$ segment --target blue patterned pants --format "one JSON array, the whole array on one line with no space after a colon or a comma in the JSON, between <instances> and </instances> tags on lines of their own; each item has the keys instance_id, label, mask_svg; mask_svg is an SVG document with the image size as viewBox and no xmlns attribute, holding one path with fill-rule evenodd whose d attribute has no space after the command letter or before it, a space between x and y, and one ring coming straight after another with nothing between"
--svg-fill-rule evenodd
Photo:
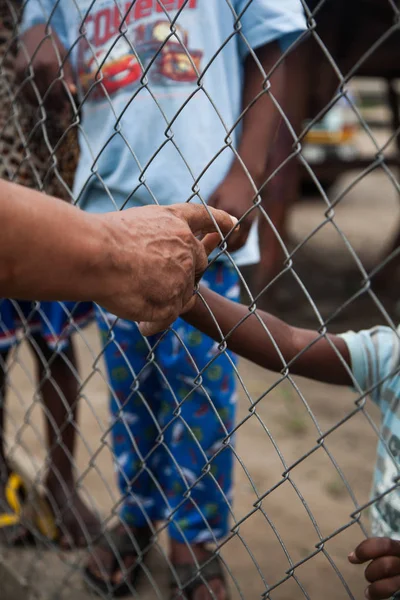
<instances>
[{"instance_id":1,"label":"blue patterned pants","mask_svg":"<svg viewBox=\"0 0 400 600\"><path fill-rule=\"evenodd\" d=\"M228 533L232 483L233 456L231 432L234 426L236 397L235 388L234 356L230 353L220 354L218 344L179 318L172 332L146 340L142 338L136 324L99 313L98 319L105 350L105 357L111 389L112 440L119 486L123 499L120 516L130 525L143 526L149 521L168 520L170 536L174 539L194 543L216 541ZM202 281L216 291L234 300L239 299L239 285L237 272L229 265L216 262L206 273Z\"/></svg>"}]
</instances>

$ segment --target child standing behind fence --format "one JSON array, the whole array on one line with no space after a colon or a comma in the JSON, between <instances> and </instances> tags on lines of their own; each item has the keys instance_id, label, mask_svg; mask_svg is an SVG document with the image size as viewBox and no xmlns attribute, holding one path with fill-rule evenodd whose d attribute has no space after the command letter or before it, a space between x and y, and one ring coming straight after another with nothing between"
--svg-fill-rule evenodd
<instances>
[{"instance_id":1,"label":"child standing behind fence","mask_svg":"<svg viewBox=\"0 0 400 600\"><path fill-rule=\"evenodd\" d=\"M12 349L18 346L18 331L23 329L35 357L38 387L42 396L46 421L47 454L45 485L48 500L58 521L58 528L48 527L40 532L56 536L62 545L84 545L98 530L98 522L76 493L73 462L76 443L77 383L77 368L74 350L69 335L90 316L92 304L44 302L39 305L32 302L0 299L0 541L13 544L26 542L31 536L25 525L17 522L11 504L6 499L5 490L8 486L7 498L21 490L22 483L17 474L13 473L8 463L4 433L5 396L7 389L7 360ZM7 0L0 2L0 177L34 188L43 190L53 195L70 200L68 190L72 184L78 157L77 138L72 131L65 135L65 130L70 120L66 117L62 119L54 113L47 116L43 126L39 122L41 114L16 98L18 88L15 81L16 36L22 3L17 0ZM50 149L60 142L60 146L53 154Z\"/></svg>"},{"instance_id":2,"label":"child standing behind fence","mask_svg":"<svg viewBox=\"0 0 400 600\"><path fill-rule=\"evenodd\" d=\"M291 374L305 376L322 382L340 385L354 385L362 398L369 394L380 410L382 416L373 487L371 511L373 538L363 541L349 557L350 562L357 564L373 561L366 568L365 575L369 584L365 596L370 600L380 600L388 598L400 590L400 353L400 328L394 330L389 327L376 327L368 331L350 332L341 335L321 334L315 331L295 328L264 312L250 312L248 307L231 302L202 286L201 293L203 299L197 296L195 306L184 315L185 320L219 342L225 341L230 350L270 370L279 371L288 368ZM142 324L141 329L146 335L168 323L155 325Z\"/></svg>"},{"instance_id":3,"label":"child standing behind fence","mask_svg":"<svg viewBox=\"0 0 400 600\"><path fill-rule=\"evenodd\" d=\"M157 202L161 204L203 200L241 219L252 208L256 190L262 183L269 152L280 116L264 87L265 78L285 50L306 26L300 0L239 0L227 1L193 0L81 1L27 0L24 41L32 57L47 30L43 25L51 14L51 26L71 58L82 101L81 157L74 186L82 209L103 212ZM219 560L205 546L219 541L228 533L232 479L233 451L219 453L212 472L205 474L202 468L224 433L235 427L235 385L234 358L217 360L212 369L205 368L213 351L213 341L182 321L178 325L179 339L169 334L156 346L152 360L136 325L99 313L99 322L105 346L105 356L112 392L111 409L114 421L112 433L123 503L120 512L121 523L103 537L86 570L87 579L99 590L120 595L129 593L139 570L143 552L150 544L155 522L168 519L171 544L170 558L176 573L171 582L173 598L181 597L180 587L190 581L184 592L187 599L227 599L226 584ZM205 275L210 287L231 298L239 298L239 273L224 256ZM258 262L256 227L249 228L255 216L254 210L242 224L240 238L233 250L242 247L235 259L237 266ZM284 91L281 69L272 76L272 93L279 102ZM40 75L49 72L48 56L41 60L39 51L32 64ZM204 369L205 386L193 384L199 369ZM199 577L195 561L207 562ZM54 79L59 71L57 60L51 77L45 80ZM239 127L237 122L243 109L247 109ZM240 159L236 158L232 148L238 148Z\"/></svg>"}]
</instances>

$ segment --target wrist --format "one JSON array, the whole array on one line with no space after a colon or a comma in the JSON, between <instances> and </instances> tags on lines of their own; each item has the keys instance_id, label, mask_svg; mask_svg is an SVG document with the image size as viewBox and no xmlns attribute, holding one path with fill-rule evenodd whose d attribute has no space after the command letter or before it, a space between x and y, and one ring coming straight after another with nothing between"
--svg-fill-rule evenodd
<instances>
[{"instance_id":1,"label":"wrist","mask_svg":"<svg viewBox=\"0 0 400 600\"><path fill-rule=\"evenodd\" d=\"M206 314L207 310L204 305L203 301L197 293L195 296L195 301L192 307L188 311L180 316L189 323L195 326L204 319L204 317ZM203 291L201 289L201 294Z\"/></svg>"},{"instance_id":2,"label":"wrist","mask_svg":"<svg viewBox=\"0 0 400 600\"><path fill-rule=\"evenodd\" d=\"M118 286L124 281L123 276L125 272L126 258L124 250L123 232L121 226L115 227L115 220L111 214L104 215L86 215L90 223L90 234L88 237L88 243L87 254L85 262L85 271L86 283L91 295L91 300L95 300L98 304L106 303L108 298L117 293L124 293Z\"/></svg>"},{"instance_id":3,"label":"wrist","mask_svg":"<svg viewBox=\"0 0 400 600\"><path fill-rule=\"evenodd\" d=\"M236 178L244 178L251 187L253 182L258 191L263 182L265 175L265 165L264 161L260 161L255 157L251 155L248 158L239 151L241 161L236 157L229 172L229 176Z\"/></svg>"}]
</instances>

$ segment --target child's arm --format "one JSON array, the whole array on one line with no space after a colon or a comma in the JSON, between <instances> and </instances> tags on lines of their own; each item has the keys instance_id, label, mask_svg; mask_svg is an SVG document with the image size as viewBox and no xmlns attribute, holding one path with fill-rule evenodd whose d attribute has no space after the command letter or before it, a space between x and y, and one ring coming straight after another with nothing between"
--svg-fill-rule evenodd
<instances>
[{"instance_id":1,"label":"child's arm","mask_svg":"<svg viewBox=\"0 0 400 600\"><path fill-rule=\"evenodd\" d=\"M67 51L57 32L63 24L58 8L53 15L58 16L56 24L56 30L52 29L50 34L46 23L38 24L25 30L20 39L19 48L15 63L16 73L18 78L22 85L22 94L35 106L44 99L46 108L56 109L61 112L71 108L70 100L76 92L76 88L73 71ZM28 2L29 9L25 11L24 18L28 20L27 14L35 5ZM38 98L36 88L39 92L41 98ZM50 6L48 12L52 15ZM35 86L31 84L33 78Z\"/></svg>"},{"instance_id":2,"label":"child's arm","mask_svg":"<svg viewBox=\"0 0 400 600\"><path fill-rule=\"evenodd\" d=\"M273 371L281 371L286 363L293 361L290 365L291 373L330 383L345 385L353 383L346 365L350 366L350 358L346 343L339 336L329 335L321 337L318 332L293 327L265 312L257 311L257 315L251 314L246 306L228 300L201 285L201 297L197 297L194 307L183 316L186 321L217 341L221 341L225 335L228 348L239 355Z\"/></svg>"},{"instance_id":3,"label":"child's arm","mask_svg":"<svg viewBox=\"0 0 400 600\"><path fill-rule=\"evenodd\" d=\"M240 160L236 156L227 175L208 200L209 205L226 211L240 220L254 205L253 201L257 195L255 190L259 189L264 180L267 162L272 143L279 126L281 118L280 114L266 89L267 85L263 75L252 53L246 58L244 66L244 78L242 100L243 109L242 124L242 130L237 150ZM272 42L259 48L254 52L265 74L269 73L279 61L282 55L278 42ZM241 247L246 243L252 223L258 212L253 209L241 223L241 227L237 237L228 239L228 248L231 252ZM284 92L284 69L282 65L273 72L270 80L271 92L278 103L283 102Z\"/></svg>"}]
</instances>

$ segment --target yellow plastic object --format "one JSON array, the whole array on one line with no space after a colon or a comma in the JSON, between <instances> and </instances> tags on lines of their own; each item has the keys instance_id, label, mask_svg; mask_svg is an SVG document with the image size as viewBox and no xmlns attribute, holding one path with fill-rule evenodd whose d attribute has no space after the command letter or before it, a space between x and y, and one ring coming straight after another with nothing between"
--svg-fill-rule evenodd
<instances>
[{"instance_id":1,"label":"yellow plastic object","mask_svg":"<svg viewBox=\"0 0 400 600\"><path fill-rule=\"evenodd\" d=\"M55 521L47 502L43 499L39 499L39 506L35 508L35 524L42 535L46 537L51 541L55 541L58 537L59 532L56 526Z\"/></svg>"},{"instance_id":2,"label":"yellow plastic object","mask_svg":"<svg viewBox=\"0 0 400 600\"><path fill-rule=\"evenodd\" d=\"M20 522L21 519L22 507L20 499L21 493L26 494L26 487L24 482L20 476L15 473L11 473L7 482L5 492L7 502L14 514L6 513L0 514L0 528L16 525Z\"/></svg>"},{"instance_id":3,"label":"yellow plastic object","mask_svg":"<svg viewBox=\"0 0 400 600\"><path fill-rule=\"evenodd\" d=\"M19 524L24 511L24 507L20 499L28 497L28 490L24 480L17 472L12 472L10 475L6 485L5 494L7 502L12 512L0 514L0 528L8 527ZM35 492L32 501L34 505L31 509L33 523L40 533L51 541L55 541L58 536L58 531L52 514L47 502Z\"/></svg>"}]
</instances>

